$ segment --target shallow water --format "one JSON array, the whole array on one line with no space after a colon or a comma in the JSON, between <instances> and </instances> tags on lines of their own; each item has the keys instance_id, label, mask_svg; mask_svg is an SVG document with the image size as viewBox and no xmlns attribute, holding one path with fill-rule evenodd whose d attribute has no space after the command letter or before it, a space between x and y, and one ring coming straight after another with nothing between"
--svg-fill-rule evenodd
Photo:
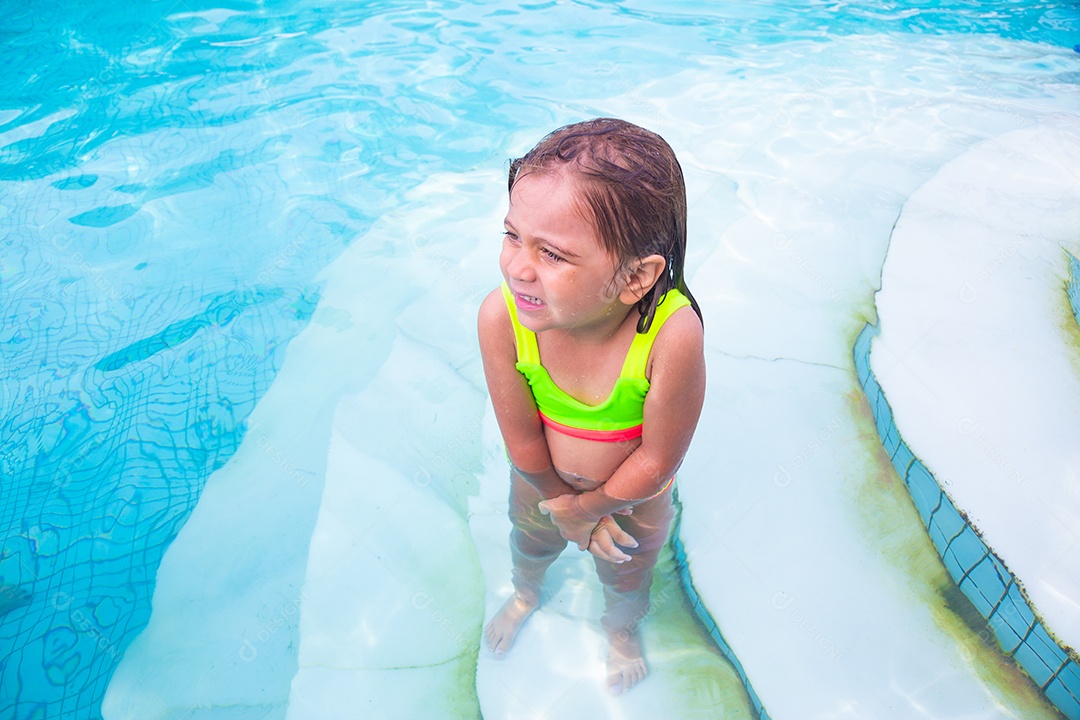
<instances>
[{"instance_id":1,"label":"shallow water","mask_svg":"<svg viewBox=\"0 0 1080 720\"><path fill-rule=\"evenodd\" d=\"M5 317L1 355L3 582L28 589L31 602L2 616L0 716L97 717L110 675L150 617L158 566L215 471L224 467L246 438L316 505L324 472L302 461L247 420L281 371L290 343L321 312L321 327L364 325L360 356L335 368L353 393L364 390L391 363L419 370L431 353L474 394L481 388L471 331L472 308L495 280L494 251L484 241L497 230L503 162L560 123L597 113L623 114L671 139L690 175L692 284L710 308L710 344L724 353L846 366L854 324L867 315L892 224L906 196L947 161L979 141L1076 108L1080 15L1070 3L956 3L922 7L865 3L679 5L660 13L627 3L243 5L153 4L137 9L56 4L12 7L0 23L6 67L0 104L0 299ZM408 478L421 477L463 516L478 482L456 482L481 468L479 433L482 394L463 402L449 381L397 397L392 391L353 423L357 434L385 425L388 461ZM361 291L348 305L328 306L323 295L330 269L350 248L361 259L349 266ZM299 629L274 636L283 666L267 676L293 677ZM760 223L772 253L740 264L747 223ZM319 397L328 378L309 377L309 395ZM414 299L439 297L442 314ZM459 469L445 478L439 458ZM236 512L258 516L259 504ZM242 597L243 583L224 590Z\"/></svg>"}]
</instances>

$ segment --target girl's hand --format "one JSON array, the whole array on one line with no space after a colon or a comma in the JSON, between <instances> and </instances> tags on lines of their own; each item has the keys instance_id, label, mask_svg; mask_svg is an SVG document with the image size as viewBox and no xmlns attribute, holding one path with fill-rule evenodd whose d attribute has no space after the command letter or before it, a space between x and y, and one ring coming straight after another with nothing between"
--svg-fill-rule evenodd
<instances>
[{"instance_id":1,"label":"girl's hand","mask_svg":"<svg viewBox=\"0 0 1080 720\"><path fill-rule=\"evenodd\" d=\"M618 525L611 516L606 516L599 521L592 533L588 551L598 558L614 563L619 564L629 561L633 558L624 552L616 545L637 548L638 542Z\"/></svg>"},{"instance_id":2,"label":"girl's hand","mask_svg":"<svg viewBox=\"0 0 1080 720\"><path fill-rule=\"evenodd\" d=\"M579 550L586 550L590 545L592 531L598 526L598 519L583 512L578 505L578 495L563 495L540 502L538 506L541 513L548 515L564 539L577 544Z\"/></svg>"}]
</instances>

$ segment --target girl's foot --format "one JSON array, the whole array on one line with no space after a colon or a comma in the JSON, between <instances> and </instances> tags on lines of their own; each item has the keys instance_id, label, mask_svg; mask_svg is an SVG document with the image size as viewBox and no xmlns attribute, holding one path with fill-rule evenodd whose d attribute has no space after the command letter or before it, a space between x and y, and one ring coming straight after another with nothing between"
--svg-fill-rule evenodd
<instances>
[{"instance_id":1,"label":"girl's foot","mask_svg":"<svg viewBox=\"0 0 1080 720\"><path fill-rule=\"evenodd\" d=\"M647 677L648 671L641 648L640 638L638 632L620 631L610 637L607 664L607 688L610 694L615 695L623 694Z\"/></svg>"},{"instance_id":2,"label":"girl's foot","mask_svg":"<svg viewBox=\"0 0 1080 720\"><path fill-rule=\"evenodd\" d=\"M485 628L485 636L489 649L498 656L505 654L511 647L518 631L525 620L538 606L538 601L525 599L515 591L497 614L493 618Z\"/></svg>"}]
</instances>

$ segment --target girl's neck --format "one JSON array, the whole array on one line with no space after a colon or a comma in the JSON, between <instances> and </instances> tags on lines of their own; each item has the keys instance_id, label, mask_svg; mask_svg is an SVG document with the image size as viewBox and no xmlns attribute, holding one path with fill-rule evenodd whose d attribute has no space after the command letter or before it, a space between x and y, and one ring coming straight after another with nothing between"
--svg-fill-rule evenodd
<instances>
[{"instance_id":1,"label":"girl's neck","mask_svg":"<svg viewBox=\"0 0 1080 720\"><path fill-rule=\"evenodd\" d=\"M550 333L552 338L569 340L580 346L588 346L601 347L623 332L628 323L633 325L636 333L636 318L631 319L633 306L629 307L624 306L626 311L620 316L616 315L602 317L594 323L567 328L559 328L546 331L545 334Z\"/></svg>"}]
</instances>

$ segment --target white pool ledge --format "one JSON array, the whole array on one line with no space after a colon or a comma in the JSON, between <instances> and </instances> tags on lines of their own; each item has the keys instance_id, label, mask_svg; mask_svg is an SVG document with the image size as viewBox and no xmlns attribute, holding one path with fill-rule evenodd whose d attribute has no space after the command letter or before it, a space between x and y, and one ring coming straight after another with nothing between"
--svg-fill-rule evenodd
<instances>
[{"instance_id":1,"label":"white pool ledge","mask_svg":"<svg viewBox=\"0 0 1080 720\"><path fill-rule=\"evenodd\" d=\"M933 475L974 530L1021 584L1031 607L1063 651L1080 646L1080 374L1080 335L1067 292L1070 256L1080 245L1080 130L1072 120L1051 118L979 144L946 165L908 200L894 230L877 299L880 335L872 341L870 363L903 441ZM1080 710L1074 697L1063 710L1070 716ZM1046 681L1037 662L1036 683Z\"/></svg>"}]
</instances>

